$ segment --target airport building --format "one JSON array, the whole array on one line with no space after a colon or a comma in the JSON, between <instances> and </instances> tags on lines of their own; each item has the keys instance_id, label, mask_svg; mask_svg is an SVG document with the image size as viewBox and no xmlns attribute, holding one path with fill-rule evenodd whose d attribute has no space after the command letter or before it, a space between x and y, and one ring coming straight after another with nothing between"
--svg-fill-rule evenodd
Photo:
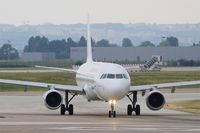
<instances>
[{"instance_id":1,"label":"airport building","mask_svg":"<svg viewBox=\"0 0 200 133\"><path fill-rule=\"evenodd\" d=\"M102 61L117 61L115 60L122 61L128 60L131 61L135 61L139 60L142 61L146 61L150 59L152 55L160 55L163 57L163 61L167 61L183 59L190 60L200 60L200 47L93 47L93 57L95 60ZM86 47L72 47L70 53L71 51L70 56L71 60L76 61L81 60L85 60L86 58Z\"/></svg>"}]
</instances>

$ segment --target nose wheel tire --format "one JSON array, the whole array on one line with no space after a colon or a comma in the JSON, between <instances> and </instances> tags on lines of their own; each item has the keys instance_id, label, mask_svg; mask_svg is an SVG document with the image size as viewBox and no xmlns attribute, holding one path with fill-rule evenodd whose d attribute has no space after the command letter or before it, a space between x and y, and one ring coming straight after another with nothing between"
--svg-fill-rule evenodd
<instances>
[{"instance_id":1,"label":"nose wheel tire","mask_svg":"<svg viewBox=\"0 0 200 133\"><path fill-rule=\"evenodd\" d=\"M112 114L110 110L109 113L109 118L111 118Z\"/></svg>"},{"instance_id":2,"label":"nose wheel tire","mask_svg":"<svg viewBox=\"0 0 200 133\"><path fill-rule=\"evenodd\" d=\"M116 111L109 111L109 118L113 117L114 119L116 116Z\"/></svg>"},{"instance_id":3,"label":"nose wheel tire","mask_svg":"<svg viewBox=\"0 0 200 133\"><path fill-rule=\"evenodd\" d=\"M109 118L111 118L113 116L114 119L116 116L116 111L114 109L115 104L113 103L111 103L111 110L109 112Z\"/></svg>"},{"instance_id":4,"label":"nose wheel tire","mask_svg":"<svg viewBox=\"0 0 200 133\"><path fill-rule=\"evenodd\" d=\"M113 111L113 116L115 119L116 115L116 111Z\"/></svg>"}]
</instances>

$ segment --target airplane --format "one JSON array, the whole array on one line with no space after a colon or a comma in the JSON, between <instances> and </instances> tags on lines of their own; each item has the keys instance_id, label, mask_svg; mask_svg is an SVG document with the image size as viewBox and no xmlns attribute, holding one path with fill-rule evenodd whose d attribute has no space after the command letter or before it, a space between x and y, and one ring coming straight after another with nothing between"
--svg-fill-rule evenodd
<instances>
[{"instance_id":1,"label":"airplane","mask_svg":"<svg viewBox=\"0 0 200 133\"><path fill-rule=\"evenodd\" d=\"M79 95L83 95L88 101L94 101L92 100L108 102L111 108L108 113L108 117L116 117L116 113L115 108L116 102L127 96L129 99L131 104L128 104L127 109L127 115L131 115L134 111L136 115L140 115L140 106L137 101L138 92L142 92L144 96L146 91L149 91L146 98L146 104L149 109L156 111L162 109L165 103L165 96L161 93L160 89L168 88L175 92L175 87L179 86L183 86L200 84L200 80L196 81L176 82L171 83L151 84L147 85L131 86L131 80L129 74L125 68L118 64L101 62L97 62L93 61L92 54L92 50L90 32L89 16L87 22L87 59L85 63L77 70L61 68L42 66L36 66L41 68L52 69L65 71L72 72L76 74L76 81L77 85L70 85L56 84L41 82L36 82L16 80L0 79L0 83L20 85L23 86L30 86L48 88L47 92L43 96L46 107L52 110L60 109L60 114L64 116L67 111L69 115L73 115L74 110L73 105L71 102L75 96ZM65 91L65 98L61 95L60 91ZM71 98L68 94L72 94Z\"/></svg>"}]
</instances>

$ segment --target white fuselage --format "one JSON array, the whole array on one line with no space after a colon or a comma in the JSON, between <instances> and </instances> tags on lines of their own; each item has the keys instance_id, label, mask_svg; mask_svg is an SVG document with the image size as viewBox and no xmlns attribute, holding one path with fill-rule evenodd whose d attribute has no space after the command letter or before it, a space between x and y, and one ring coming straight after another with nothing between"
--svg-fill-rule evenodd
<instances>
[{"instance_id":1,"label":"white fuselage","mask_svg":"<svg viewBox=\"0 0 200 133\"><path fill-rule=\"evenodd\" d=\"M114 100L119 100L126 96L128 93L130 85L130 77L126 69L121 66L117 64L110 63L96 62L88 62L82 65L81 65L77 72L76 77L76 81L78 85L79 86L83 87L84 91L85 91L85 95L88 100L101 100L105 101Z\"/></svg>"}]
</instances>

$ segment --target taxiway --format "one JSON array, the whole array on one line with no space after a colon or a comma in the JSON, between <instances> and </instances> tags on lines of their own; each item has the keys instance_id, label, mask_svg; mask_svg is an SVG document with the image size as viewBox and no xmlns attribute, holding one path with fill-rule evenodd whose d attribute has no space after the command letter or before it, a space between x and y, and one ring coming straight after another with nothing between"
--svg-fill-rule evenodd
<instances>
[{"instance_id":1,"label":"taxiway","mask_svg":"<svg viewBox=\"0 0 200 133\"><path fill-rule=\"evenodd\" d=\"M43 133L69 133L73 132L78 133L99 132L108 133L112 132L143 133L163 133L167 132L176 133L200 132L200 115L198 115L187 113L164 109L160 111L156 112L150 111L145 105L145 97L139 96L139 104L141 104L141 116L126 116L126 107L129 102L127 98L125 98L117 103L116 109L117 113L117 118L108 118L108 110L110 109L108 103L100 102L88 102L81 96L76 97L73 101L74 107L74 116L59 116L59 110L53 111L46 109L44 105L43 106L42 92L11 92L13 93L5 92L0 92L0 133ZM176 94L165 93L166 98L167 102L184 100L200 99L199 89L188 89L186 92L184 88L183 90L177 90ZM190 90L190 93L187 91Z\"/></svg>"}]
</instances>

